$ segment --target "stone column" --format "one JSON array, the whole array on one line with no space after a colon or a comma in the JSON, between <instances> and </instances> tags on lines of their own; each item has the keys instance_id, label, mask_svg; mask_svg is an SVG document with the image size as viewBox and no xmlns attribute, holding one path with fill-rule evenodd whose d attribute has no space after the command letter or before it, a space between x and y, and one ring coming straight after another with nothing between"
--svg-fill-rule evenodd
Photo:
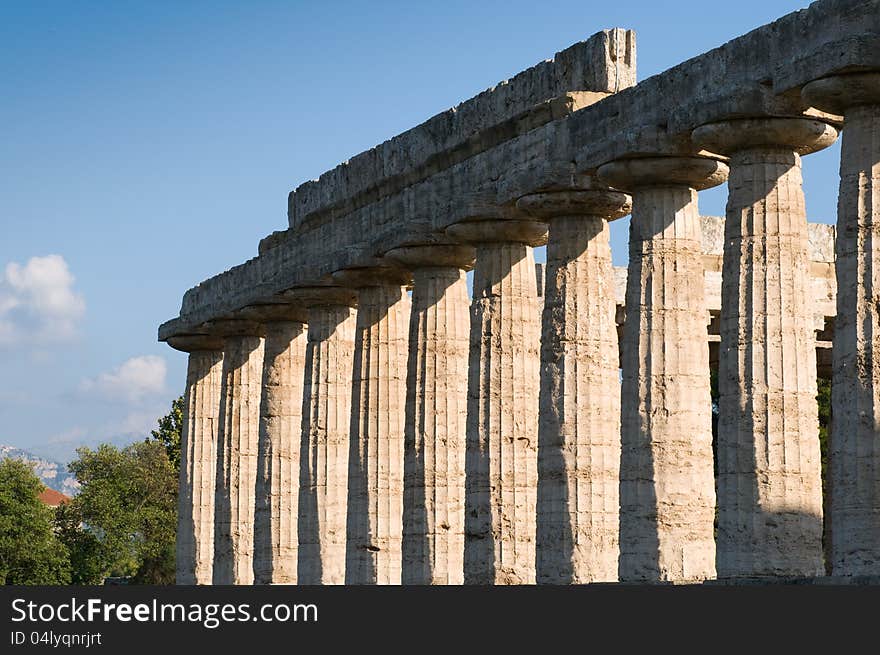
<instances>
[{"instance_id":1,"label":"stone column","mask_svg":"<svg viewBox=\"0 0 880 655\"><path fill-rule=\"evenodd\" d=\"M830 435L830 485L832 489L830 511L832 574L841 576L880 575L880 307L877 300L880 295L880 213L880 72L836 76L811 82L802 91L810 105L844 116L841 157L836 250L837 302L833 348L832 409L834 428Z\"/></svg>"},{"instance_id":2,"label":"stone column","mask_svg":"<svg viewBox=\"0 0 880 655\"><path fill-rule=\"evenodd\" d=\"M617 580L618 561L620 432L619 355L615 317L616 309L608 221L630 213L629 199L625 194L599 188L536 194L520 198L517 207L549 223L542 327L540 409L538 447L537 532L537 583L575 584Z\"/></svg>"},{"instance_id":3,"label":"stone column","mask_svg":"<svg viewBox=\"0 0 880 655\"><path fill-rule=\"evenodd\" d=\"M451 239L476 245L470 337L466 474L464 577L467 584L533 584L535 580L535 534L540 332L535 273L532 245L542 242L547 226L536 222L508 219L461 222L446 229Z\"/></svg>"},{"instance_id":4,"label":"stone column","mask_svg":"<svg viewBox=\"0 0 880 655\"><path fill-rule=\"evenodd\" d=\"M308 333L303 394L301 459L300 465L298 584L344 584L351 388L355 325L355 293L339 287L312 287L290 291L289 297L308 307Z\"/></svg>"},{"instance_id":5,"label":"stone column","mask_svg":"<svg viewBox=\"0 0 880 655\"><path fill-rule=\"evenodd\" d=\"M597 171L602 181L633 193L622 361L619 579L627 582L696 581L715 577L715 551L713 524L715 507L710 386L707 339L708 312L705 308L700 223L696 191L723 183L727 171L725 165L711 159L684 157L652 157L611 162Z\"/></svg>"},{"instance_id":6,"label":"stone column","mask_svg":"<svg viewBox=\"0 0 880 655\"><path fill-rule=\"evenodd\" d=\"M468 310L469 303L465 269L470 267L474 257L473 248L438 244L399 248L386 253L386 257L413 271L412 311L410 315L404 450L404 505L402 545L402 584L407 585L461 585L464 581L463 557L464 553L465 443L467 411L467 376L469 333Z\"/></svg>"},{"instance_id":7,"label":"stone column","mask_svg":"<svg viewBox=\"0 0 880 655\"><path fill-rule=\"evenodd\" d=\"M178 505L178 524L176 548L177 585L212 584L214 526L214 502L217 426L219 413L223 350L222 339L205 335L173 337L167 341L171 347L189 354L180 448L181 452Z\"/></svg>"},{"instance_id":8,"label":"stone column","mask_svg":"<svg viewBox=\"0 0 880 655\"><path fill-rule=\"evenodd\" d=\"M332 275L335 283L357 289L358 296L352 388L352 405L350 437L346 560L345 584L401 584L401 542L402 538L405 382L410 301L403 284L409 283L410 276L399 269L372 267L338 271Z\"/></svg>"},{"instance_id":9,"label":"stone column","mask_svg":"<svg viewBox=\"0 0 880 655\"><path fill-rule=\"evenodd\" d=\"M822 573L822 503L816 384L815 325L811 303L806 220L801 172L801 154L829 146L837 136L836 129L816 120L774 118L770 119L743 119L706 125L694 130L694 141L712 151L730 156L729 194L726 214L720 328L718 462L718 503L717 566L719 577L812 576Z\"/></svg>"},{"instance_id":10,"label":"stone column","mask_svg":"<svg viewBox=\"0 0 880 655\"><path fill-rule=\"evenodd\" d=\"M244 320L223 320L212 324L211 329L224 336L221 390L218 428L214 536L213 585L247 585L253 583L253 531L259 414L262 378L263 342L260 325Z\"/></svg>"},{"instance_id":11,"label":"stone column","mask_svg":"<svg viewBox=\"0 0 880 655\"><path fill-rule=\"evenodd\" d=\"M250 306L241 313L263 324L265 332L255 498L254 535L254 584L296 584L298 559L298 510L304 367L306 338L305 311L300 306L285 304Z\"/></svg>"}]
</instances>

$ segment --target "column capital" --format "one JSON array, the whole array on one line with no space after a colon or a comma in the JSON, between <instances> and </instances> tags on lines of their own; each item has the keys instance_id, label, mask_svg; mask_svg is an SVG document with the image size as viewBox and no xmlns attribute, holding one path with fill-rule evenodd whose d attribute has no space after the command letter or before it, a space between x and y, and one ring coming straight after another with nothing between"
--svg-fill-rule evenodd
<instances>
[{"instance_id":1,"label":"column capital","mask_svg":"<svg viewBox=\"0 0 880 655\"><path fill-rule=\"evenodd\" d=\"M333 281L343 287L357 289L379 286L403 286L411 284L413 276L406 270L392 266L381 265L363 267L349 268L336 271L332 274Z\"/></svg>"},{"instance_id":2,"label":"column capital","mask_svg":"<svg viewBox=\"0 0 880 655\"><path fill-rule=\"evenodd\" d=\"M546 244L547 238L547 228L546 224L532 220L507 219L493 220L475 220L457 223L450 226L446 229L446 234L451 238L463 243L476 245L495 242L500 243L522 243L533 247Z\"/></svg>"},{"instance_id":3,"label":"column capital","mask_svg":"<svg viewBox=\"0 0 880 655\"><path fill-rule=\"evenodd\" d=\"M695 129L691 135L694 143L715 153L726 155L756 148L775 147L789 149L801 155L809 154L823 149L834 143L838 136L837 128L817 119L766 117L736 119L706 124Z\"/></svg>"},{"instance_id":4,"label":"column capital","mask_svg":"<svg viewBox=\"0 0 880 655\"><path fill-rule=\"evenodd\" d=\"M600 180L616 188L630 191L646 187L681 186L701 190L717 186L726 180L728 173L727 165L718 160L701 157L658 156L618 160L605 164L598 169L597 174Z\"/></svg>"},{"instance_id":5,"label":"column capital","mask_svg":"<svg viewBox=\"0 0 880 655\"><path fill-rule=\"evenodd\" d=\"M219 335L201 334L187 334L185 335L176 335L167 339L166 342L169 346L179 351L189 353L197 351L221 351L223 348L223 340Z\"/></svg>"},{"instance_id":6,"label":"column capital","mask_svg":"<svg viewBox=\"0 0 880 655\"><path fill-rule=\"evenodd\" d=\"M625 193L608 189L573 189L530 194L522 197L517 202L517 208L527 214L546 221L562 216L589 216L598 217L611 221L627 215L631 212L631 198Z\"/></svg>"},{"instance_id":7,"label":"column capital","mask_svg":"<svg viewBox=\"0 0 880 655\"><path fill-rule=\"evenodd\" d=\"M434 244L412 245L395 248L384 254L387 258L411 269L434 267L452 267L467 270L473 267L475 252L471 245L451 244Z\"/></svg>"},{"instance_id":8,"label":"column capital","mask_svg":"<svg viewBox=\"0 0 880 655\"><path fill-rule=\"evenodd\" d=\"M357 293L342 286L323 286L297 287L283 292L282 296L287 299L299 303L308 308L332 305L342 305L350 307L357 307Z\"/></svg>"},{"instance_id":9,"label":"column capital","mask_svg":"<svg viewBox=\"0 0 880 655\"><path fill-rule=\"evenodd\" d=\"M239 336L264 336L264 329L262 325L255 321L242 318L222 318L206 322L205 326L209 333L223 338Z\"/></svg>"},{"instance_id":10,"label":"column capital","mask_svg":"<svg viewBox=\"0 0 880 655\"><path fill-rule=\"evenodd\" d=\"M869 105L880 105L880 70L871 72L844 74L819 79L805 85L802 89L802 98L812 106L823 111L843 115L847 109L858 106Z\"/></svg>"},{"instance_id":11,"label":"column capital","mask_svg":"<svg viewBox=\"0 0 880 655\"><path fill-rule=\"evenodd\" d=\"M241 318L263 324L284 321L306 323L307 312L305 306L299 303L284 302L282 301L248 306L238 311Z\"/></svg>"}]
</instances>

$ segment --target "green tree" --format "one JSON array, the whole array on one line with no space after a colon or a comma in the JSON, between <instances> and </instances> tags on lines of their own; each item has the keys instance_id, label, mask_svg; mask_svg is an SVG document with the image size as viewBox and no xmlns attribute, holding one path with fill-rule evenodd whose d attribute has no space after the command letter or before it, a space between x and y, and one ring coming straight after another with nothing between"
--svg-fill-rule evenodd
<instances>
[{"instance_id":1,"label":"green tree","mask_svg":"<svg viewBox=\"0 0 880 655\"><path fill-rule=\"evenodd\" d=\"M158 441L149 440L135 443L121 450L104 443L94 451L87 448L78 449L78 458L69 465L81 485L80 492L67 509L58 516L59 533L71 552L71 559L75 566L74 581L80 583L96 583L109 576L129 577L135 583L168 584L173 582L175 573L175 548L177 505L177 476L163 444Z\"/></svg>"},{"instance_id":2,"label":"green tree","mask_svg":"<svg viewBox=\"0 0 880 655\"><path fill-rule=\"evenodd\" d=\"M151 440L156 441L162 444L175 471L179 471L181 456L181 440L184 412L184 396L180 396L172 402L171 412L158 420L158 429L151 431Z\"/></svg>"},{"instance_id":3,"label":"green tree","mask_svg":"<svg viewBox=\"0 0 880 655\"><path fill-rule=\"evenodd\" d=\"M70 580L70 564L67 550L57 538L53 529L53 510L40 501L39 495L45 488L30 466L19 460L5 458L0 464L0 584L39 585L67 584Z\"/></svg>"},{"instance_id":4,"label":"green tree","mask_svg":"<svg viewBox=\"0 0 880 655\"><path fill-rule=\"evenodd\" d=\"M77 585L100 585L105 577L101 554L101 542L93 531L83 528L81 521L81 509L75 501L56 507L56 530L59 540L65 545L69 552L71 576L70 583Z\"/></svg>"}]
</instances>

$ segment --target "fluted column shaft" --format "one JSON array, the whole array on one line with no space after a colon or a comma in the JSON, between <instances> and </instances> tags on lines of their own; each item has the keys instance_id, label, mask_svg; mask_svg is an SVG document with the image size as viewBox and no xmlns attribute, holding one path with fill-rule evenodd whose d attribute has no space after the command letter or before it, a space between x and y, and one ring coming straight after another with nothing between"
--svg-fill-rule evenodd
<instances>
[{"instance_id":1,"label":"fluted column shaft","mask_svg":"<svg viewBox=\"0 0 880 655\"><path fill-rule=\"evenodd\" d=\"M880 72L836 76L816 81L804 87L804 95L813 105L845 116L841 153L836 246L837 311L834 327L832 398L833 428L830 439L830 482L831 562L833 575L880 575L880 303L880 170Z\"/></svg>"},{"instance_id":2,"label":"fluted column shaft","mask_svg":"<svg viewBox=\"0 0 880 655\"><path fill-rule=\"evenodd\" d=\"M229 336L225 337L218 427L214 540L213 584L251 585L253 581L253 528L258 435L259 431L259 407L262 377L263 338L252 334Z\"/></svg>"},{"instance_id":3,"label":"fluted column shaft","mask_svg":"<svg viewBox=\"0 0 880 655\"><path fill-rule=\"evenodd\" d=\"M708 314L705 308L700 224L696 189L715 185L724 180L724 165L710 160L667 158L616 162L601 168L598 173L616 186L633 191L622 364L619 579L626 581L685 581L715 577L713 524L715 507L709 367L707 341Z\"/></svg>"},{"instance_id":4,"label":"fluted column shaft","mask_svg":"<svg viewBox=\"0 0 880 655\"><path fill-rule=\"evenodd\" d=\"M832 408L834 419L831 448L832 571L839 575L880 575L880 105L853 108L846 113L841 156L836 252L837 298L833 362Z\"/></svg>"},{"instance_id":5,"label":"fluted column shaft","mask_svg":"<svg viewBox=\"0 0 880 655\"><path fill-rule=\"evenodd\" d=\"M721 339L719 365L718 502L717 564L719 577L784 576L812 576L822 573L822 498L816 391L815 324L810 298L806 216L798 145L826 135L826 125L817 121L773 119L753 121L746 120L702 126L693 135L701 143L731 157L722 279Z\"/></svg>"},{"instance_id":6,"label":"fluted column shaft","mask_svg":"<svg viewBox=\"0 0 880 655\"><path fill-rule=\"evenodd\" d=\"M530 584L535 582L535 514L536 510L539 367L540 331L534 259L528 236L546 231L543 225L525 223L526 234L515 240L510 226L504 220L457 224L449 235L474 243L477 253L474 274L469 356L464 573L466 584Z\"/></svg>"},{"instance_id":7,"label":"fluted column shaft","mask_svg":"<svg viewBox=\"0 0 880 655\"><path fill-rule=\"evenodd\" d=\"M277 320L266 323L260 413L254 537L254 575L256 584L295 584L297 580L298 552L298 515L304 367L307 332L302 322Z\"/></svg>"},{"instance_id":8,"label":"fluted column shaft","mask_svg":"<svg viewBox=\"0 0 880 655\"><path fill-rule=\"evenodd\" d=\"M223 354L222 350L192 350L189 355L184 406L183 426L181 432L181 453L178 504L178 525L176 545L177 585L211 584L212 579L214 528L214 497L216 466L216 446Z\"/></svg>"},{"instance_id":9,"label":"fluted column shaft","mask_svg":"<svg viewBox=\"0 0 880 655\"><path fill-rule=\"evenodd\" d=\"M617 580L619 513L620 417L619 354L615 316L614 276L610 252L608 218L616 218L629 212L629 200L625 194L598 190L537 194L521 199L517 206L548 221L549 229L542 322L537 510L537 583L554 584L582 583Z\"/></svg>"},{"instance_id":10,"label":"fluted column shaft","mask_svg":"<svg viewBox=\"0 0 880 655\"><path fill-rule=\"evenodd\" d=\"M404 452L404 506L402 546L402 583L406 585L463 584L465 464L467 405L467 374L469 343L468 292L464 267L470 264L474 254L468 247L434 245L400 249L387 254L413 270L412 308L410 313Z\"/></svg>"},{"instance_id":11,"label":"fluted column shaft","mask_svg":"<svg viewBox=\"0 0 880 655\"><path fill-rule=\"evenodd\" d=\"M707 317L704 300L700 226L696 191L685 187L657 187L634 192L626 296L627 319L624 329L622 400L621 529L620 577L624 580L678 580L714 578L714 549L713 526L715 501L713 480L710 386L706 335Z\"/></svg>"},{"instance_id":12,"label":"fluted column shaft","mask_svg":"<svg viewBox=\"0 0 880 655\"><path fill-rule=\"evenodd\" d=\"M401 584L401 549L403 514L404 423L407 346L410 303L408 295L400 284L381 284L359 288L352 387L351 445L349 459L349 477L346 564L346 584Z\"/></svg>"},{"instance_id":13,"label":"fluted column shaft","mask_svg":"<svg viewBox=\"0 0 880 655\"><path fill-rule=\"evenodd\" d=\"M308 334L303 399L299 521L298 584L343 584L345 580L346 523L352 364L354 347L355 312L348 304L312 305L308 312Z\"/></svg>"}]
</instances>

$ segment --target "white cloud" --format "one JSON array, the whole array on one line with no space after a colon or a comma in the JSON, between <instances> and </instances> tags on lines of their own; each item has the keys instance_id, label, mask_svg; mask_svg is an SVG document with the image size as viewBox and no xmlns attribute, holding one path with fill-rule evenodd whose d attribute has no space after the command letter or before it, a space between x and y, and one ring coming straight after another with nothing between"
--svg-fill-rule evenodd
<instances>
[{"instance_id":1,"label":"white cloud","mask_svg":"<svg viewBox=\"0 0 880 655\"><path fill-rule=\"evenodd\" d=\"M80 390L87 393L96 393L111 399L124 399L134 403L149 397L164 393L167 368L164 358L153 355L145 355L128 359L118 367L111 371L103 373L95 378L88 378L83 380L80 385Z\"/></svg>"},{"instance_id":2,"label":"white cloud","mask_svg":"<svg viewBox=\"0 0 880 655\"><path fill-rule=\"evenodd\" d=\"M0 279L0 344L15 345L26 343L43 343L69 340L76 335L78 324L85 312L85 302L82 295L74 290L75 279L61 255L48 255L43 257L31 257L24 266L14 261L7 264Z\"/></svg>"}]
</instances>

